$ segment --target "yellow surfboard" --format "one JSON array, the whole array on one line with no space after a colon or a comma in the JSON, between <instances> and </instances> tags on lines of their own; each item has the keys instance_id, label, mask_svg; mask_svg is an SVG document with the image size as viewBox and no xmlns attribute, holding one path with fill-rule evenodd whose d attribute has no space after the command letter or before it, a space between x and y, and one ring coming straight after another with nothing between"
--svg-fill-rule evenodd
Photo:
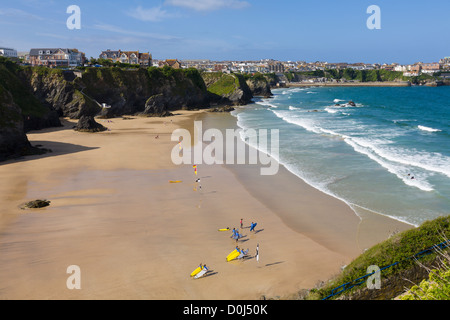
<instances>
[{"instance_id":1,"label":"yellow surfboard","mask_svg":"<svg viewBox=\"0 0 450 320\"><path fill-rule=\"evenodd\" d=\"M222 228L224 229L221 229L217 230L222 232L223 231L228 231L231 229L227 228Z\"/></svg>"},{"instance_id":2,"label":"yellow surfboard","mask_svg":"<svg viewBox=\"0 0 450 320\"><path fill-rule=\"evenodd\" d=\"M199 273L201 273L199 272L203 269L200 267L199 267L193 271L190 276L193 277Z\"/></svg>"},{"instance_id":3,"label":"yellow surfboard","mask_svg":"<svg viewBox=\"0 0 450 320\"><path fill-rule=\"evenodd\" d=\"M235 250L227 256L227 262L231 261L237 258L240 254L241 253L236 250Z\"/></svg>"},{"instance_id":4,"label":"yellow surfboard","mask_svg":"<svg viewBox=\"0 0 450 320\"><path fill-rule=\"evenodd\" d=\"M169 181L169 183L175 184L176 183L180 183L183 181Z\"/></svg>"}]
</instances>

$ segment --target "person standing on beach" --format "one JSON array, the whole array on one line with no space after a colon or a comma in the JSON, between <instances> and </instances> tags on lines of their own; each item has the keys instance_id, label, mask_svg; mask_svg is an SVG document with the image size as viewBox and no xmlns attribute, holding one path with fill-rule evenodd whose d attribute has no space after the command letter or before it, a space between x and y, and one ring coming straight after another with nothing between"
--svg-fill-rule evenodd
<instances>
[{"instance_id":1,"label":"person standing on beach","mask_svg":"<svg viewBox=\"0 0 450 320\"><path fill-rule=\"evenodd\" d=\"M256 249L256 256L255 254L256 258L256 261L259 262L259 244L258 242Z\"/></svg>"},{"instance_id":2,"label":"person standing on beach","mask_svg":"<svg viewBox=\"0 0 450 320\"><path fill-rule=\"evenodd\" d=\"M241 217L240 224L241 230L243 227L243 220Z\"/></svg>"}]
</instances>

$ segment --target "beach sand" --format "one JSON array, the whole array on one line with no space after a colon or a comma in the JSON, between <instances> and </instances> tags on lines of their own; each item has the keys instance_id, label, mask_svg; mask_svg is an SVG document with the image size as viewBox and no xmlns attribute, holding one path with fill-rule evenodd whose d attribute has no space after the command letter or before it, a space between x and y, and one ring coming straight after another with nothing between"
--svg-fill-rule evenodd
<instances>
[{"instance_id":1,"label":"beach sand","mask_svg":"<svg viewBox=\"0 0 450 320\"><path fill-rule=\"evenodd\" d=\"M233 117L227 114L213 115L198 111L180 111L176 116L168 118L143 118L100 120L110 131L92 134L75 132L72 128L77 122L65 118L63 127L28 133L32 145L41 145L54 151L45 155L28 157L0 163L0 299L150 299L195 300L258 299L262 297L292 297L298 290L312 288L320 281L326 281L368 247L384 239L394 230L403 230L413 227L369 212L361 219L346 204L311 187L282 167L276 176L259 176L258 166L199 165L197 177L191 165L174 166L170 157L172 149L179 147L170 138L174 129L182 127L192 130L194 119L203 120L206 126L221 123L222 127L234 128ZM226 262L226 257L236 246L230 232L219 232L218 228L238 228L241 217L244 221L242 232L246 236L237 245L250 251L251 257L244 261ZM67 267L78 265L81 271L81 290L68 290L66 283L68 278ZM22 203L36 199L48 199L52 203L48 208L23 210L19 208ZM189 275L200 263L207 264L211 271L207 277L194 281ZM250 222L257 222L256 233L249 231ZM253 257L258 243L260 255L259 262ZM201 177L201 189L194 181ZM177 179L182 183L168 183Z\"/></svg>"}]
</instances>

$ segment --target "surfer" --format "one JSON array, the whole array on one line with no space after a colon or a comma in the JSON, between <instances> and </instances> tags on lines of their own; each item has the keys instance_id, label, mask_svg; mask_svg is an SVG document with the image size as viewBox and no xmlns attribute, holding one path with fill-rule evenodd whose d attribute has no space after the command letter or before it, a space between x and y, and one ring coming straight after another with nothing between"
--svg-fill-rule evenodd
<instances>
[{"instance_id":1,"label":"surfer","mask_svg":"<svg viewBox=\"0 0 450 320\"><path fill-rule=\"evenodd\" d=\"M250 231L256 231L254 230L257 224L258 223L253 223L252 221Z\"/></svg>"},{"instance_id":2,"label":"surfer","mask_svg":"<svg viewBox=\"0 0 450 320\"><path fill-rule=\"evenodd\" d=\"M241 230L243 227L243 220L241 217L240 224Z\"/></svg>"}]
</instances>

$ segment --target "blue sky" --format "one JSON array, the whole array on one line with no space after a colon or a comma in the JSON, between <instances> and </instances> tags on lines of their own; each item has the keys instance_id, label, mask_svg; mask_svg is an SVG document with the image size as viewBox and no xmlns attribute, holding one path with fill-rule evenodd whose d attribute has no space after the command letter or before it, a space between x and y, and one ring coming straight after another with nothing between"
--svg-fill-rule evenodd
<instances>
[{"instance_id":1,"label":"blue sky","mask_svg":"<svg viewBox=\"0 0 450 320\"><path fill-rule=\"evenodd\" d=\"M87 57L98 57L101 51L107 49L138 50L152 53L155 59L175 58L182 59L245 60L267 59L342 62L399 63L432 62L450 54L450 21L447 16L450 11L450 0L409 1L403 0L319 0L315 1L297 0L152 0L148 1L132 0L125 1L47 0L20 0L12 1L0 0L0 46L12 47L20 51L27 51L33 47L60 47L77 48L85 52ZM66 12L68 5L78 5L81 10L81 30L69 30L65 24L69 16ZM369 30L365 24L370 15L366 12L369 5L378 5L381 10L381 30Z\"/></svg>"}]
</instances>

